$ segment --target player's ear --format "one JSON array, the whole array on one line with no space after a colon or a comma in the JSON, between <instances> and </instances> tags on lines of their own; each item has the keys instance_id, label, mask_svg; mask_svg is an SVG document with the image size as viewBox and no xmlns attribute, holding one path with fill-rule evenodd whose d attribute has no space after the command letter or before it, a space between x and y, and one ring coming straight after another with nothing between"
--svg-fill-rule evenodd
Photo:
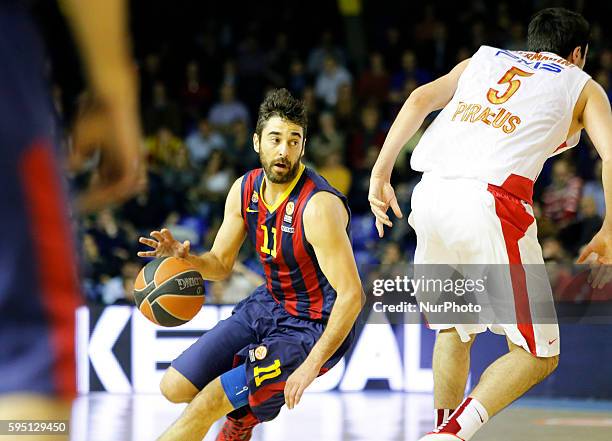
<instances>
[{"instance_id":1,"label":"player's ear","mask_svg":"<svg viewBox=\"0 0 612 441\"><path fill-rule=\"evenodd\" d=\"M586 52L587 54L588 47L585 47L584 54L581 46L578 46L574 48L570 57L570 62L571 62L577 66L581 67L584 65L583 61L586 57Z\"/></svg>"},{"instance_id":2,"label":"player's ear","mask_svg":"<svg viewBox=\"0 0 612 441\"><path fill-rule=\"evenodd\" d=\"M307 140L308 139L304 139L303 143L302 144L302 148L300 156L300 159L304 156L305 152L305 148Z\"/></svg>"},{"instance_id":3,"label":"player's ear","mask_svg":"<svg viewBox=\"0 0 612 441\"><path fill-rule=\"evenodd\" d=\"M259 138L256 132L253 135L253 145L255 152L259 154L260 150L259 142Z\"/></svg>"}]
</instances>

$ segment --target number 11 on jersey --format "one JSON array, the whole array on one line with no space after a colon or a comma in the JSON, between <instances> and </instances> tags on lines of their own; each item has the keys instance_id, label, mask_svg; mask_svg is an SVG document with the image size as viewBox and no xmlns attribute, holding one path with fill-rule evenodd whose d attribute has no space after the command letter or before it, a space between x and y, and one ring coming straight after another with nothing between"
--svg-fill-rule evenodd
<instances>
[{"instance_id":1,"label":"number 11 on jersey","mask_svg":"<svg viewBox=\"0 0 612 441\"><path fill-rule=\"evenodd\" d=\"M277 229L274 227L271 228L273 239L273 247L270 249L268 245L269 241L268 229L266 225L260 225L261 229L265 232L264 233L263 243L260 249L263 253L270 255L276 259L277 252L276 254L277 243Z\"/></svg>"}]
</instances>

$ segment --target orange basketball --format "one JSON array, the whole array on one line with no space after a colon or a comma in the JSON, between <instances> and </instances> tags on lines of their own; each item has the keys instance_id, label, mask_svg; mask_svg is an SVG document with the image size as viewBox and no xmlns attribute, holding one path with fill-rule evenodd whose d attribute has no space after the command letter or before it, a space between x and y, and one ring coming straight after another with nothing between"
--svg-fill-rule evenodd
<instances>
[{"instance_id":1,"label":"orange basketball","mask_svg":"<svg viewBox=\"0 0 612 441\"><path fill-rule=\"evenodd\" d=\"M141 270L136 279L134 287L134 297L137 306L144 316L154 323L166 327L173 327L186 323L196 315L204 304L205 296L204 281L201 275L187 260L173 257L163 257L151 261Z\"/></svg>"}]
</instances>

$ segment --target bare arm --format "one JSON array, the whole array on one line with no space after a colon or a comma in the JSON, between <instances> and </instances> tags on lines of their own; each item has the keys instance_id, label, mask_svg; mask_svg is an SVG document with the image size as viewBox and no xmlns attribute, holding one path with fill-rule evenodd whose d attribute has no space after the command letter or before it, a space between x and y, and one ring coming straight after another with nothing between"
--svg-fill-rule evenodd
<instances>
[{"instance_id":1,"label":"bare arm","mask_svg":"<svg viewBox=\"0 0 612 441\"><path fill-rule=\"evenodd\" d=\"M223 221L210 251L198 256L190 253L190 245L188 241L181 243L175 240L167 229L152 232L151 236L157 240L141 237L140 242L153 248L155 251L139 252L138 255L142 257L156 257L171 256L184 258L190 261L206 280L217 281L225 279L230 275L239 251L246 236L246 230L241 213L241 177L234 182L227 196Z\"/></svg>"},{"instance_id":2,"label":"bare arm","mask_svg":"<svg viewBox=\"0 0 612 441\"><path fill-rule=\"evenodd\" d=\"M469 63L469 60L465 60L458 64L447 74L429 83L415 89L406 101L391 127L383 145L381 152L372 171L372 176L386 179L390 179L391 173L397 157L402 148L415 133L422 124L427 115L436 110L442 109L452 98L456 90L459 78Z\"/></svg>"},{"instance_id":3,"label":"bare arm","mask_svg":"<svg viewBox=\"0 0 612 441\"><path fill-rule=\"evenodd\" d=\"M77 205L81 211L88 212L113 203L119 202L138 191L141 178L141 140L137 104L137 82L135 70L132 64L127 22L127 9L125 0L63 0L61 4L75 36L93 95L94 103L80 114L73 131L74 154L70 161L77 166L95 150L101 150L101 160L95 177L87 191L78 196Z\"/></svg>"},{"instance_id":4,"label":"bare arm","mask_svg":"<svg viewBox=\"0 0 612 441\"><path fill-rule=\"evenodd\" d=\"M306 207L303 215L306 238L314 248L319 266L332 286L338 293L325 330L302 365L288 379L285 390L286 403L290 409L298 403L304 390L316 377L324 364L336 351L347 337L362 308L363 291L350 242L346 229L348 218L348 213L340 199L328 192L321 192L313 196Z\"/></svg>"},{"instance_id":5,"label":"bare arm","mask_svg":"<svg viewBox=\"0 0 612 441\"><path fill-rule=\"evenodd\" d=\"M612 116L610 103L602 87L593 80L589 80L582 93L586 98L584 106L579 122L584 127L600 156L602 160L602 183L605 196L606 214L602 228L585 248L577 262L583 262L592 253L597 253L599 263L606 264L612 264ZM602 275L600 281L596 276L594 282L598 283L604 280Z\"/></svg>"},{"instance_id":6,"label":"bare arm","mask_svg":"<svg viewBox=\"0 0 612 441\"><path fill-rule=\"evenodd\" d=\"M76 38L90 84L96 94L103 99L116 100L120 99L129 100L134 99L133 90L135 79L131 56L131 49L128 36L127 5L125 0L61 0L65 14Z\"/></svg>"},{"instance_id":7,"label":"bare arm","mask_svg":"<svg viewBox=\"0 0 612 441\"><path fill-rule=\"evenodd\" d=\"M603 163L602 175L603 187L605 195L606 213L604 223L604 227L612 233L612 116L610 103L602 87L593 80L589 80L583 92L588 95L582 115L582 123L585 129L601 158Z\"/></svg>"},{"instance_id":8,"label":"bare arm","mask_svg":"<svg viewBox=\"0 0 612 441\"><path fill-rule=\"evenodd\" d=\"M409 96L392 125L386 138L381 151L373 168L370 181L369 201L373 212L376 218L376 225L380 238L384 235L384 225L391 227L392 223L386 212L390 206L395 215L401 218L402 214L393 189L390 183L391 174L397 158L402 148L415 133L429 114L446 106L456 91L459 78L469 63L469 59L463 61L457 65L447 74L434 81L419 87Z\"/></svg>"}]
</instances>

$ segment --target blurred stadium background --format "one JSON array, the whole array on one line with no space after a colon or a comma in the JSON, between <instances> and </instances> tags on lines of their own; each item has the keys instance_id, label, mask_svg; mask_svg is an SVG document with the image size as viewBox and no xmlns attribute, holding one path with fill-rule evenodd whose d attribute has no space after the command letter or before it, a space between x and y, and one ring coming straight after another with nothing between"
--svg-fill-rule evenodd
<instances>
[{"instance_id":1,"label":"blurred stadium background","mask_svg":"<svg viewBox=\"0 0 612 441\"><path fill-rule=\"evenodd\" d=\"M231 309L223 306L208 306L189 327L173 331L152 330L130 308L133 282L143 262L136 258L137 237L165 225L181 240L189 239L195 252L208 249L220 224L225 196L233 180L259 163L251 142L258 105L267 89L284 86L307 102L310 116L305 162L347 195L354 215L352 224L355 252L360 267L379 264L402 265L411 261L416 237L406 222L398 222L382 242L377 238L367 201L369 173L395 115L412 90L442 74L483 44L511 49L525 48L526 25L532 13L547 6L565 6L583 13L592 25L592 38L585 70L612 95L612 43L608 22L612 15L611 2L520 0L492 2L411 2L354 0L261 2L149 1L131 1L132 36L140 75L141 111L148 165L141 193L120 208L75 220L81 246L83 285L90 309L79 311L79 385L80 391L155 392L155 382L174 355ZM601 225L604 212L601 165L586 134L577 147L547 163L536 185L535 207L546 262L571 263ZM430 359L433 335L408 327L388 327L397 347L372 350L373 344L388 341L385 329L372 330L360 355L362 364L373 359L370 371L362 367L357 380L349 365L323 389L360 390L366 387L419 392L430 391ZM565 357L558 372L532 392L533 396L612 399L612 386L609 379L611 326L567 326L562 331ZM51 2L34 2L34 9L50 51L49 68L61 143L68 149L70 120L78 110L82 81L75 52L57 6ZM262 280L255 253L245 245L234 274L229 280L208 285L207 305L233 304L248 295ZM426 126L436 115L432 115L403 151L393 178L404 214L409 212L411 191L420 177L409 168L410 154ZM503 349L504 342L487 336L477 346L473 376ZM612 405L603 406L605 418L578 422L576 427L589 427L591 435L563 439L599 440L596 424L611 430ZM418 405L421 431L429 429L428 403ZM87 175L70 175L72 188L84 185ZM90 434L96 400L88 401ZM135 379L136 365L151 375ZM148 359L144 341L157 346ZM350 435L341 434L310 439L344 439ZM403 432L388 439L413 439ZM406 416L410 406L400 399ZM346 404L332 404L346 412ZM389 372L400 362L399 372Z\"/></svg>"}]
</instances>

